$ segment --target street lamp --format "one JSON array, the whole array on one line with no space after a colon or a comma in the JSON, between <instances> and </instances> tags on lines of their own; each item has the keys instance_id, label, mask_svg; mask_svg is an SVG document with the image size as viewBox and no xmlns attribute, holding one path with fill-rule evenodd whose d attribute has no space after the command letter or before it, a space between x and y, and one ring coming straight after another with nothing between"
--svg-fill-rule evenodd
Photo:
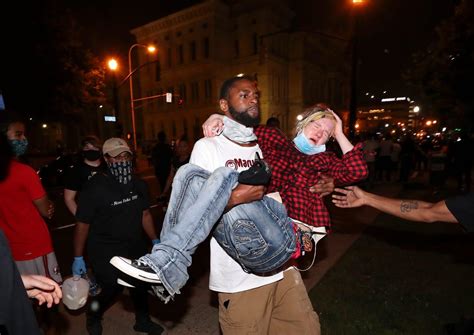
<instances>
[{"instance_id":1,"label":"street lamp","mask_svg":"<svg viewBox=\"0 0 474 335\"><path fill-rule=\"evenodd\" d=\"M129 77L130 93L130 103L132 122L133 144L135 152L137 149L136 128L135 119L135 114L134 97L133 92L132 65L131 54L132 50L136 47L141 47L147 49L148 53L153 53L157 50L156 49L153 45L145 45L136 43L132 45L129 49L128 54L129 72L128 77Z\"/></svg>"},{"instance_id":2,"label":"street lamp","mask_svg":"<svg viewBox=\"0 0 474 335\"><path fill-rule=\"evenodd\" d=\"M113 71L113 100L114 112L114 116L118 116L119 112L118 90L116 75L116 73L118 69L118 63L116 59L113 58L109 59L108 64L109 69Z\"/></svg>"}]
</instances>

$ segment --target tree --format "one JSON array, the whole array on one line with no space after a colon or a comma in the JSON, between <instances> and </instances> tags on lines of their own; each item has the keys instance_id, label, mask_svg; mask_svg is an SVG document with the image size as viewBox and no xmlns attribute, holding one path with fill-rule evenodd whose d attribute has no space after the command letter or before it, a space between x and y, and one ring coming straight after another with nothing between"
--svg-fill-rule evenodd
<instances>
[{"instance_id":1,"label":"tree","mask_svg":"<svg viewBox=\"0 0 474 335\"><path fill-rule=\"evenodd\" d=\"M453 126L466 126L466 117L469 118L469 123L472 127L474 103L471 88L474 83L474 8L472 1L462 0L455 9L453 16L442 23L436 29L437 37L426 51L420 52L414 55L414 65L404 76L413 85L419 89L423 97L424 103L428 103L435 112L449 124Z\"/></svg>"}]
</instances>

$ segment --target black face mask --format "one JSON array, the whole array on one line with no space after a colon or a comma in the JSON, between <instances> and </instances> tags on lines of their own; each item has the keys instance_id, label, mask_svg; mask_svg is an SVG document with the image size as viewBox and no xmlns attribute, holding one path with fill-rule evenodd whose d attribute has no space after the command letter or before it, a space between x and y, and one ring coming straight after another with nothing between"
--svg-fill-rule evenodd
<instances>
[{"instance_id":1,"label":"black face mask","mask_svg":"<svg viewBox=\"0 0 474 335\"><path fill-rule=\"evenodd\" d=\"M86 160L91 161L95 161L100 159L101 157L101 152L97 150L84 150L83 152L83 156L84 156Z\"/></svg>"}]
</instances>

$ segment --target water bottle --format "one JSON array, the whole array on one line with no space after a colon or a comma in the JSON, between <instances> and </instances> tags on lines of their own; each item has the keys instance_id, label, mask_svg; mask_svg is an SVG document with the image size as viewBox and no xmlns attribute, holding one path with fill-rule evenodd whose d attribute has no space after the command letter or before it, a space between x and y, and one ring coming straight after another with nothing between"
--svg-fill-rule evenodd
<instances>
[{"instance_id":1,"label":"water bottle","mask_svg":"<svg viewBox=\"0 0 474 335\"><path fill-rule=\"evenodd\" d=\"M71 310L76 310L82 308L86 304L88 296L89 286L88 281L78 276L74 276L67 279L63 282L62 287L63 297L62 299L67 308Z\"/></svg>"},{"instance_id":2,"label":"water bottle","mask_svg":"<svg viewBox=\"0 0 474 335\"><path fill-rule=\"evenodd\" d=\"M86 280L89 284L89 295L92 296L96 296L101 293L101 288L99 284L97 284L97 283L93 277L94 276L89 276L86 271L86 273L82 274L82 276L81 277Z\"/></svg>"}]
</instances>

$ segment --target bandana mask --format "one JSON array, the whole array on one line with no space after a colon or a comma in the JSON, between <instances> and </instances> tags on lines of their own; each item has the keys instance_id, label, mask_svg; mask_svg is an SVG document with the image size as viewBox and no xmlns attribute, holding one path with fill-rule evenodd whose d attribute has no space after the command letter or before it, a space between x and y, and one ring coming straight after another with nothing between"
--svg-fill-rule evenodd
<instances>
[{"instance_id":1,"label":"bandana mask","mask_svg":"<svg viewBox=\"0 0 474 335\"><path fill-rule=\"evenodd\" d=\"M10 140L10 144L13 152L16 157L17 155L17 157L25 154L28 146L28 142L27 139L20 140L14 139L15 140Z\"/></svg>"},{"instance_id":2,"label":"bandana mask","mask_svg":"<svg viewBox=\"0 0 474 335\"><path fill-rule=\"evenodd\" d=\"M109 163L108 166L111 173L118 181L120 183L125 185L129 183L131 181L132 177L132 162L130 161L123 161L121 162L117 162Z\"/></svg>"},{"instance_id":3,"label":"bandana mask","mask_svg":"<svg viewBox=\"0 0 474 335\"><path fill-rule=\"evenodd\" d=\"M319 145L314 145L310 143L306 136L305 136L303 131L301 131L294 139L293 141L298 149L300 151L305 154L310 155L319 154L317 153L325 152L326 148L325 144Z\"/></svg>"},{"instance_id":4,"label":"bandana mask","mask_svg":"<svg viewBox=\"0 0 474 335\"><path fill-rule=\"evenodd\" d=\"M246 143L257 140L257 138L254 132L252 127L247 127L225 116L224 115L223 122L224 124L223 135L232 140L238 143Z\"/></svg>"}]
</instances>

